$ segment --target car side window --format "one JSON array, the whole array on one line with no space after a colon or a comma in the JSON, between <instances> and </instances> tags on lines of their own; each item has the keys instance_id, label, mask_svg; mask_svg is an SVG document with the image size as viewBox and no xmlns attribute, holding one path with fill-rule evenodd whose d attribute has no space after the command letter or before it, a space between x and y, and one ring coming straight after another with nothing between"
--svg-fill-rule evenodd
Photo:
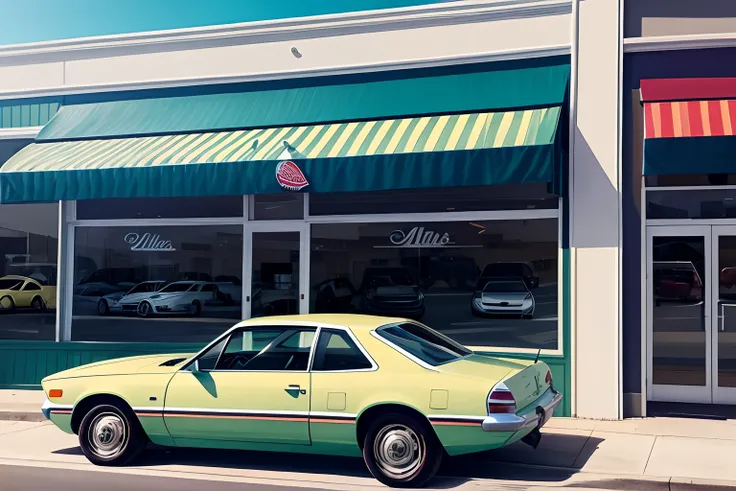
<instances>
[{"instance_id":1,"label":"car side window","mask_svg":"<svg viewBox=\"0 0 736 491\"><path fill-rule=\"evenodd\" d=\"M229 338L224 338L208 350L202 355L198 358L197 362L199 370L208 371L214 369L217 364L221 354Z\"/></svg>"},{"instance_id":2,"label":"car side window","mask_svg":"<svg viewBox=\"0 0 736 491\"><path fill-rule=\"evenodd\" d=\"M322 329L315 353L315 358L313 366L313 371L341 371L371 369L373 365L358 347L354 340L350 337L348 333L342 330L330 329Z\"/></svg>"},{"instance_id":3,"label":"car side window","mask_svg":"<svg viewBox=\"0 0 736 491\"><path fill-rule=\"evenodd\" d=\"M31 282L27 282L23 287L23 291L37 291L42 290L40 286L36 284Z\"/></svg>"},{"instance_id":4,"label":"car side window","mask_svg":"<svg viewBox=\"0 0 736 491\"><path fill-rule=\"evenodd\" d=\"M216 285L213 284L203 285L201 291L204 292L212 292L216 290Z\"/></svg>"},{"instance_id":5,"label":"car side window","mask_svg":"<svg viewBox=\"0 0 736 491\"><path fill-rule=\"evenodd\" d=\"M231 335L225 348L216 365L215 370L240 371L306 371L308 366L310 354L316 330L315 328L281 326L266 328L250 328L235 332Z\"/></svg>"}]
</instances>

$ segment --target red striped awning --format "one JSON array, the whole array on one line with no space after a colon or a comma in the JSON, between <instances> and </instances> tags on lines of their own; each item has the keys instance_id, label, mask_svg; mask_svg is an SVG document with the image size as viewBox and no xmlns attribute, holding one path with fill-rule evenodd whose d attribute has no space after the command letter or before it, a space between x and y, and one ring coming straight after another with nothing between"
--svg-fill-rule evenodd
<instances>
[{"instance_id":1,"label":"red striped awning","mask_svg":"<svg viewBox=\"0 0 736 491\"><path fill-rule=\"evenodd\" d=\"M654 79L641 81L641 94L645 112L645 138L715 137L720 136L733 136L736 129L736 78L691 78L689 79Z\"/></svg>"},{"instance_id":2,"label":"red striped awning","mask_svg":"<svg viewBox=\"0 0 736 491\"><path fill-rule=\"evenodd\" d=\"M736 173L736 78L714 78L702 79L692 78L688 79L661 79L641 81L641 99L644 106L645 130L643 175L729 174Z\"/></svg>"},{"instance_id":3,"label":"red striped awning","mask_svg":"<svg viewBox=\"0 0 736 491\"><path fill-rule=\"evenodd\" d=\"M733 136L736 128L736 100L703 100L701 101L665 102L645 103L645 138L709 137L714 136Z\"/></svg>"}]
</instances>

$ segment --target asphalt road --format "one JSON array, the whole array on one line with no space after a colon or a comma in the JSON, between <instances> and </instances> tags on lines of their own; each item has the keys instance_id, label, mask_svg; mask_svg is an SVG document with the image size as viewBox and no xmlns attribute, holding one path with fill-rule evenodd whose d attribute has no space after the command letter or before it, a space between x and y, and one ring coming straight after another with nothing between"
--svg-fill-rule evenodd
<instances>
[{"instance_id":1,"label":"asphalt road","mask_svg":"<svg viewBox=\"0 0 736 491\"><path fill-rule=\"evenodd\" d=\"M33 467L0 465L0 491L38 491L42 490L67 491L189 491L301 491L307 489L320 490L325 488L314 487L306 488L302 486L298 487L197 480L193 479L181 479L166 477L141 476L101 472L93 472L56 469L48 469Z\"/></svg>"}]
</instances>

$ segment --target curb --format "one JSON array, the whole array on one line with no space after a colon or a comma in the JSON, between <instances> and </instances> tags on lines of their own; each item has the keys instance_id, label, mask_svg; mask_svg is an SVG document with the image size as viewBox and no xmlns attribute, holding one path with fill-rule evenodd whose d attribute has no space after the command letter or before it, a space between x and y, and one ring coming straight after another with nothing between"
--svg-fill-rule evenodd
<instances>
[{"instance_id":1,"label":"curb","mask_svg":"<svg viewBox=\"0 0 736 491\"><path fill-rule=\"evenodd\" d=\"M19 422L17 421L30 422L43 422L47 420L42 413L38 411L26 411L4 410L0 409L0 421L12 421Z\"/></svg>"}]
</instances>

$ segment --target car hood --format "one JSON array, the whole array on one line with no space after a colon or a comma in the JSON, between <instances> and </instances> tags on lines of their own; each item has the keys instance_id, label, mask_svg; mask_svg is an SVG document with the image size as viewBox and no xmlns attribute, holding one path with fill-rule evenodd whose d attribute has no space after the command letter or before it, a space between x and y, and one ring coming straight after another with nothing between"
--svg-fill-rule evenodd
<instances>
[{"instance_id":1,"label":"car hood","mask_svg":"<svg viewBox=\"0 0 736 491\"><path fill-rule=\"evenodd\" d=\"M531 364L533 362L525 360L503 359L484 355L472 354L466 358L437 367L442 372L465 376L472 377L488 381L489 387L511 375L519 372Z\"/></svg>"},{"instance_id":2,"label":"car hood","mask_svg":"<svg viewBox=\"0 0 736 491\"><path fill-rule=\"evenodd\" d=\"M153 292L141 292L143 293L138 293L127 295L122 295L117 298L118 301L123 302L138 302L144 299L149 298L157 293Z\"/></svg>"},{"instance_id":3,"label":"car hood","mask_svg":"<svg viewBox=\"0 0 736 491\"><path fill-rule=\"evenodd\" d=\"M177 354L155 355L136 356L103 361L89 364L66 370L46 377L43 381L48 381L72 378L98 376L162 373L172 373L180 369L186 359L192 358L193 354ZM161 366L161 364L175 359L182 359L182 361L173 366Z\"/></svg>"},{"instance_id":4,"label":"car hood","mask_svg":"<svg viewBox=\"0 0 736 491\"><path fill-rule=\"evenodd\" d=\"M182 296L188 293L197 293L195 292L166 292L162 293L160 292L156 292L151 294L147 295L146 299L147 298L154 300L168 299Z\"/></svg>"}]
</instances>

